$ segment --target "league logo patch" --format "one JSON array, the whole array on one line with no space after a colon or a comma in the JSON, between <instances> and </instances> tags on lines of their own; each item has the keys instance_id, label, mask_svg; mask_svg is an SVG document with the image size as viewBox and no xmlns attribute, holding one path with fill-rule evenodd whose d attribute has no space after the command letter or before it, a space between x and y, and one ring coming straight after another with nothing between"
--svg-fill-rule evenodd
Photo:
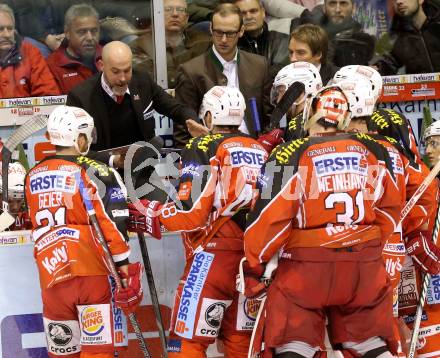
<instances>
[{"instance_id":1,"label":"league logo patch","mask_svg":"<svg viewBox=\"0 0 440 358\"><path fill-rule=\"evenodd\" d=\"M49 323L48 328L48 330L50 338L56 345L63 346L67 345L71 341L73 336L72 331L67 325L59 323Z\"/></svg>"}]
</instances>

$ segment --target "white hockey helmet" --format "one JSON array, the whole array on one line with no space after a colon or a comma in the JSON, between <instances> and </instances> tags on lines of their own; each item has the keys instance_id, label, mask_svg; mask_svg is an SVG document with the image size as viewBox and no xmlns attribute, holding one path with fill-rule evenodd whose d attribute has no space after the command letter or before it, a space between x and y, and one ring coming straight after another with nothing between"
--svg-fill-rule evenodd
<instances>
[{"instance_id":1,"label":"white hockey helmet","mask_svg":"<svg viewBox=\"0 0 440 358\"><path fill-rule=\"evenodd\" d=\"M18 162L14 162L9 164L8 169L8 190L10 199L24 199L24 184L26 173L26 171L22 164ZM1 163L0 164L0 190L3 192L2 170Z\"/></svg>"},{"instance_id":2,"label":"white hockey helmet","mask_svg":"<svg viewBox=\"0 0 440 358\"><path fill-rule=\"evenodd\" d=\"M303 113L303 128L307 131L317 122L326 127L333 127L343 131L350 123L351 115L348 99L344 91L338 85L331 85L324 87L318 91L312 99L308 101L306 108Z\"/></svg>"},{"instance_id":3,"label":"white hockey helmet","mask_svg":"<svg viewBox=\"0 0 440 358\"><path fill-rule=\"evenodd\" d=\"M335 74L332 81L333 84L337 84L343 80L355 80L361 78L367 78L370 82L372 90L374 97L376 103L382 92L383 83L382 78L378 71L373 68L368 66L358 65L348 65L350 66L345 66L339 69Z\"/></svg>"},{"instance_id":4,"label":"white hockey helmet","mask_svg":"<svg viewBox=\"0 0 440 358\"><path fill-rule=\"evenodd\" d=\"M211 113L212 122L210 130L212 129L214 125L240 126L244 118L246 106L245 100L239 89L234 87L218 86L214 86L205 93L199 112L199 116L204 122L207 111Z\"/></svg>"},{"instance_id":5,"label":"white hockey helmet","mask_svg":"<svg viewBox=\"0 0 440 358\"><path fill-rule=\"evenodd\" d=\"M433 136L440 136L440 120L436 120L438 121L434 121L428 128L426 128L424 135L424 141L426 142L427 139Z\"/></svg>"},{"instance_id":6,"label":"white hockey helmet","mask_svg":"<svg viewBox=\"0 0 440 358\"><path fill-rule=\"evenodd\" d=\"M337 85L342 89L347 97L351 114L351 118L356 118L360 117L371 116L375 109L375 100L373 92L371 87L371 83L368 79L362 78L355 79L349 79L340 81Z\"/></svg>"},{"instance_id":7,"label":"white hockey helmet","mask_svg":"<svg viewBox=\"0 0 440 358\"><path fill-rule=\"evenodd\" d=\"M52 144L57 146L70 147L74 146L76 150L82 154L87 154L88 151L92 142L92 134L94 126L93 118L83 109L81 108L70 106L62 105L55 108L50 115L48 120L47 129L49 135L49 139ZM77 141L79 134L83 134L87 137L88 145L87 151L83 152L80 152Z\"/></svg>"},{"instance_id":8,"label":"white hockey helmet","mask_svg":"<svg viewBox=\"0 0 440 358\"><path fill-rule=\"evenodd\" d=\"M305 96L295 104L301 103L307 96L312 96L323 86L321 77L317 68L311 63L298 61L298 62L292 63L282 68L275 77L272 87L270 97L270 103L275 106L278 100L280 91L284 92L295 82L300 82L304 84L305 88Z\"/></svg>"}]
</instances>

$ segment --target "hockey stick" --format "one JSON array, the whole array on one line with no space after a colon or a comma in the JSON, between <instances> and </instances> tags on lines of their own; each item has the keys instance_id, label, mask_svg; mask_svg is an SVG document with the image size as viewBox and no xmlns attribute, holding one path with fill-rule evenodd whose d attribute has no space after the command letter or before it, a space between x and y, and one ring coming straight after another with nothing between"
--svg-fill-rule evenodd
<instances>
[{"instance_id":1,"label":"hockey stick","mask_svg":"<svg viewBox=\"0 0 440 358\"><path fill-rule=\"evenodd\" d=\"M440 172L440 161L438 161L434 167L432 169L429 174L423 181L411 198L408 200L404 208L402 209L400 217L400 222L403 221L403 220L412 209L416 203L423 194L427 188Z\"/></svg>"},{"instance_id":2,"label":"hockey stick","mask_svg":"<svg viewBox=\"0 0 440 358\"><path fill-rule=\"evenodd\" d=\"M261 126L260 119L257 107L256 99L255 97L251 97L250 99L249 97L250 112L251 110L252 118L253 122L255 131L258 139L261 133Z\"/></svg>"},{"instance_id":3,"label":"hockey stick","mask_svg":"<svg viewBox=\"0 0 440 358\"><path fill-rule=\"evenodd\" d=\"M31 118L13 132L8 138L3 145L2 152L2 185L3 189L2 194L2 213L0 216L0 232L5 230L15 222L15 218L9 213L9 206L8 199L9 201L8 180L8 168L12 157L12 153L20 143L42 128L46 127L48 119L45 115L36 115Z\"/></svg>"},{"instance_id":4,"label":"hockey stick","mask_svg":"<svg viewBox=\"0 0 440 358\"><path fill-rule=\"evenodd\" d=\"M147 247L143 233L138 232L138 236L139 244L145 269L146 274L152 303L156 319L156 323L158 327L160 339L163 351L163 357L167 358L167 343L165 331L163 322L160 310L160 307L156 289L150 260Z\"/></svg>"},{"instance_id":5,"label":"hockey stick","mask_svg":"<svg viewBox=\"0 0 440 358\"><path fill-rule=\"evenodd\" d=\"M274 129L277 128L279 123L283 117L288 111L289 109L295 102L305 91L305 87L303 83L297 81L290 85L279 102L277 104L275 108L272 113L270 121L270 129Z\"/></svg>"},{"instance_id":6,"label":"hockey stick","mask_svg":"<svg viewBox=\"0 0 440 358\"><path fill-rule=\"evenodd\" d=\"M416 350L417 343L420 327L422 315L428 289L431 274L426 273L423 277L423 281L422 288L419 301L413 326L413 329L410 342L410 347L408 355L409 358L414 358ZM440 227L440 204L438 208L432 237L434 244L437 244L439 231Z\"/></svg>"},{"instance_id":7,"label":"hockey stick","mask_svg":"<svg viewBox=\"0 0 440 358\"><path fill-rule=\"evenodd\" d=\"M265 308L265 304L267 296L266 294L261 300L256 319L253 329L250 342L248 353L248 358L254 358L258 357L262 350L264 350L264 343L263 338L265 318L266 318ZM277 268L278 264L279 253L277 252L269 261L266 266L265 271L262 277L262 280L269 281L272 277L273 271ZM242 269L242 265L240 263L239 270L240 276L244 278L244 274ZM244 293L244 283L242 283L242 290Z\"/></svg>"},{"instance_id":8,"label":"hockey stick","mask_svg":"<svg viewBox=\"0 0 440 358\"><path fill-rule=\"evenodd\" d=\"M87 190L84 185L83 181L81 177L81 172L77 173L77 178L79 185L79 191L82 198L85 204L88 215L96 233L97 238L99 242L103 249L104 254L106 263L115 281L118 290L122 287L122 283L113 260L109 249L97 219L96 214L91 201L88 195ZM146 345L140 326L134 313L130 313L128 317L132 325L142 353L144 358L150 358L151 356Z\"/></svg>"}]
</instances>

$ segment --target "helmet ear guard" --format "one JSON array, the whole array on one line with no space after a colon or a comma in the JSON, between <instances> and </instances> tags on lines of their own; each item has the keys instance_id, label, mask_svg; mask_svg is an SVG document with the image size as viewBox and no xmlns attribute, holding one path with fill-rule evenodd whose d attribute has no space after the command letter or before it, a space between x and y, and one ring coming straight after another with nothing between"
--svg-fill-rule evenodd
<instances>
[{"instance_id":1,"label":"helmet ear guard","mask_svg":"<svg viewBox=\"0 0 440 358\"><path fill-rule=\"evenodd\" d=\"M90 146L94 140L93 136L94 124L93 119L84 109L77 107L63 105L55 108L49 116L47 126L47 130L51 144L63 147L73 147L80 153L84 155L89 151ZM86 151L81 151L78 145L78 138L81 134L85 135L88 143L88 147Z\"/></svg>"}]
</instances>

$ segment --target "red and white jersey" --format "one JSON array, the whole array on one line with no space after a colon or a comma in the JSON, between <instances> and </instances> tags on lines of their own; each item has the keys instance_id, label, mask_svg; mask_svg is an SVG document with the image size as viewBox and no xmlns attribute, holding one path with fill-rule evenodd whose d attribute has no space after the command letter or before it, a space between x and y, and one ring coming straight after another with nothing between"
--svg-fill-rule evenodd
<instances>
[{"instance_id":1,"label":"red and white jersey","mask_svg":"<svg viewBox=\"0 0 440 358\"><path fill-rule=\"evenodd\" d=\"M398 186L392 171L392 164L386 149L368 135L359 133L320 137L311 137L284 143L276 148L263 168L259 182L261 195L248 217L245 235L245 254L251 265L266 262L280 249L321 247L326 248L344 248L356 245L369 240L379 240L384 244L386 240L395 230L398 223L402 202Z\"/></svg>"},{"instance_id":2,"label":"red and white jersey","mask_svg":"<svg viewBox=\"0 0 440 358\"><path fill-rule=\"evenodd\" d=\"M199 247L204 247L214 235L218 237L242 237L244 226L241 228L230 219L240 211L249 209L253 201L257 196L256 183L262 166L267 158L267 153L259 143L250 137L242 135L220 134L214 134L192 139L182 152L178 197L179 201L164 205L161 212L160 220L167 230L183 232L184 242L188 255L192 255L193 251Z\"/></svg>"},{"instance_id":3,"label":"red and white jersey","mask_svg":"<svg viewBox=\"0 0 440 358\"><path fill-rule=\"evenodd\" d=\"M114 196L115 190L122 190L110 169L101 163L89 161L85 164L82 156L76 157L55 156L44 160L29 171L25 181L25 197L33 228L32 236L35 242L34 255L39 269L41 286L45 288L76 276L105 275L109 272L103 259L103 251L93 231L83 200L79 191L79 175L88 191L100 226L115 262L125 261L128 257L130 250L123 234L118 230L116 225L107 213L103 201L107 201L108 194ZM106 192L101 199L97 183L93 182L89 175L93 176L95 181L100 181Z\"/></svg>"}]
</instances>

